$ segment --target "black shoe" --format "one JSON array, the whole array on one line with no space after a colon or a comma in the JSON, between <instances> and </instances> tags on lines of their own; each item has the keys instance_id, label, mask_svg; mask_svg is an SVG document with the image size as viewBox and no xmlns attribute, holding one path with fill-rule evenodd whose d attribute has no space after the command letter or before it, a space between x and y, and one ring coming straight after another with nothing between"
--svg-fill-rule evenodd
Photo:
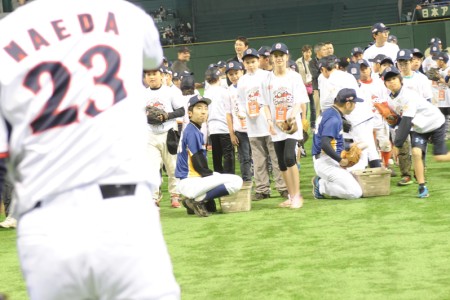
<instances>
[{"instance_id":1,"label":"black shoe","mask_svg":"<svg viewBox=\"0 0 450 300\"><path fill-rule=\"evenodd\" d=\"M259 201L265 199L270 198L270 194L260 193L255 193L252 198L252 201Z\"/></svg>"},{"instance_id":2,"label":"black shoe","mask_svg":"<svg viewBox=\"0 0 450 300\"><path fill-rule=\"evenodd\" d=\"M289 194L287 190L282 190L284 191L279 191L281 197L285 199L289 199Z\"/></svg>"},{"instance_id":3,"label":"black shoe","mask_svg":"<svg viewBox=\"0 0 450 300\"><path fill-rule=\"evenodd\" d=\"M184 199L181 201L183 206L186 208L188 216L189 215L193 215L195 214L194 210L193 210L187 206L186 201L188 199Z\"/></svg>"},{"instance_id":4,"label":"black shoe","mask_svg":"<svg viewBox=\"0 0 450 300\"><path fill-rule=\"evenodd\" d=\"M215 199L208 201L207 200L204 205L207 211L212 213L213 212L217 212L216 202L213 200Z\"/></svg>"},{"instance_id":5,"label":"black shoe","mask_svg":"<svg viewBox=\"0 0 450 300\"><path fill-rule=\"evenodd\" d=\"M210 214L205 207L204 203L196 201L193 199L189 199L185 200L185 202L188 207L193 210L196 215L200 217L206 217L210 216Z\"/></svg>"}]
</instances>

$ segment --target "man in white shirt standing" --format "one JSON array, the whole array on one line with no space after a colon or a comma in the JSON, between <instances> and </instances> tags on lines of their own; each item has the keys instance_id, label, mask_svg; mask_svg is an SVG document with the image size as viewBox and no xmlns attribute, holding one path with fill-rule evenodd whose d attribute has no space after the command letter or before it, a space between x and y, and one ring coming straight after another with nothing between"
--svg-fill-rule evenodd
<instances>
[{"instance_id":1,"label":"man in white shirt standing","mask_svg":"<svg viewBox=\"0 0 450 300\"><path fill-rule=\"evenodd\" d=\"M379 54L383 54L389 57L394 61L396 57L399 50L398 45L391 43L387 42L389 34L390 27L386 27L384 23L377 23L372 26L371 30L372 36L374 40L374 44L365 50L364 55L364 59L370 61L374 58Z\"/></svg>"}]
</instances>

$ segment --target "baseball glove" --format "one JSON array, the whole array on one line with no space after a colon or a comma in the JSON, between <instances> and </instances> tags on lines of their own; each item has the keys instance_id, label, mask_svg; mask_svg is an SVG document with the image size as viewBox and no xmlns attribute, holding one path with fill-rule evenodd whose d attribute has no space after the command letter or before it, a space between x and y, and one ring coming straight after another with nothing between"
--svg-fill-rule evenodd
<instances>
[{"instance_id":1,"label":"baseball glove","mask_svg":"<svg viewBox=\"0 0 450 300\"><path fill-rule=\"evenodd\" d=\"M355 165L359 160L361 156L362 151L358 146L357 144L353 144L350 148L349 150L343 150L341 153L341 158L346 159L348 160L348 164L347 167L351 167Z\"/></svg>"},{"instance_id":2,"label":"baseball glove","mask_svg":"<svg viewBox=\"0 0 450 300\"><path fill-rule=\"evenodd\" d=\"M168 119L168 113L161 109L157 107L153 106L147 106L146 108L147 120L149 124L154 125L160 125Z\"/></svg>"},{"instance_id":3,"label":"baseball glove","mask_svg":"<svg viewBox=\"0 0 450 300\"><path fill-rule=\"evenodd\" d=\"M295 133L298 129L297 123L295 118L289 118L283 122L277 122L276 124L283 132L287 134L291 134Z\"/></svg>"},{"instance_id":4,"label":"baseball glove","mask_svg":"<svg viewBox=\"0 0 450 300\"><path fill-rule=\"evenodd\" d=\"M400 118L395 111L394 111L388 106L387 102L382 102L380 103L373 103L373 104L380 114L387 122L389 126L394 127L400 122Z\"/></svg>"},{"instance_id":5,"label":"baseball glove","mask_svg":"<svg viewBox=\"0 0 450 300\"><path fill-rule=\"evenodd\" d=\"M437 68L430 68L425 74L428 78L430 80L435 81L439 81L441 77L441 75L439 73L439 69Z\"/></svg>"}]
</instances>

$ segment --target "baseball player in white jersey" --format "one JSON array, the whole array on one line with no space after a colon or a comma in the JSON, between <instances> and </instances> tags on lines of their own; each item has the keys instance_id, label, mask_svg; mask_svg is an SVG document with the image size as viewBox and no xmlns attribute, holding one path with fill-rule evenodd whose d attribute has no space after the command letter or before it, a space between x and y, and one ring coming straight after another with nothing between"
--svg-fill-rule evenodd
<instances>
[{"instance_id":1,"label":"baseball player in white jersey","mask_svg":"<svg viewBox=\"0 0 450 300\"><path fill-rule=\"evenodd\" d=\"M448 86L450 75L450 66L448 66L449 57L447 53L443 52L438 53L440 54L434 56L434 60L435 59L439 68L439 73L441 77L439 81L440 82L436 82L437 98L437 106L447 119L450 115L450 90ZM447 123L446 131L448 131L448 125Z\"/></svg>"},{"instance_id":2,"label":"baseball player in white jersey","mask_svg":"<svg viewBox=\"0 0 450 300\"><path fill-rule=\"evenodd\" d=\"M306 104L310 101L300 74L287 68L289 51L286 45L282 43L275 43L271 49L271 56L274 66L273 71L269 73L268 79L263 84L263 96L265 113L278 161L279 168L286 183L289 194L289 199L281 203L280 206L296 209L303 207L303 198L300 191L299 169L297 165L295 149L298 141L303 139L303 130L302 121L306 123ZM290 118L294 119L297 124L298 130L292 133L287 133L278 126ZM301 112L305 112L302 119L299 117Z\"/></svg>"},{"instance_id":3,"label":"baseball player in white jersey","mask_svg":"<svg viewBox=\"0 0 450 300\"><path fill-rule=\"evenodd\" d=\"M240 78L238 82L238 93L241 104L246 110L247 123L247 132L250 142L254 167L255 193L253 200L261 200L270 197L270 181L267 160L269 156L272 163L274 180L276 188L284 198L288 197L287 188L279 169L278 162L270 135L267 122L263 110L263 85L267 80L269 72L259 68L259 55L256 49L251 48L244 51L243 59L247 73Z\"/></svg>"},{"instance_id":4,"label":"baseball player in white jersey","mask_svg":"<svg viewBox=\"0 0 450 300\"><path fill-rule=\"evenodd\" d=\"M399 49L398 45L391 43L387 42L389 34L390 27L386 27L384 23L375 23L371 29L371 33L375 43L364 51L364 59L370 62L379 54L383 54L389 57L394 61L398 53Z\"/></svg>"},{"instance_id":5,"label":"baseball player in white jersey","mask_svg":"<svg viewBox=\"0 0 450 300\"><path fill-rule=\"evenodd\" d=\"M435 60L433 60L433 56L439 53L440 53L440 49L438 45L439 44L434 44L430 46L430 56L428 56L423 60L422 65L423 72L425 73L431 69L432 68L438 68L437 64Z\"/></svg>"},{"instance_id":6,"label":"baseball player in white jersey","mask_svg":"<svg viewBox=\"0 0 450 300\"><path fill-rule=\"evenodd\" d=\"M404 143L409 134L411 137L411 143L414 168L415 174L419 186L417 198L425 198L429 196L428 188L425 185L423 154L425 152L428 141L431 137L433 144L433 154L436 161L450 161L450 152L448 152L445 141L445 118L438 108L429 102L422 99L423 98L414 91L409 89L402 88L402 79L400 71L394 67L389 67L384 70L383 75L384 82L386 86L391 92L388 102L389 106L395 111L399 117L399 123L394 142L393 152L398 152L398 150Z\"/></svg>"},{"instance_id":7,"label":"baseball player in white jersey","mask_svg":"<svg viewBox=\"0 0 450 300\"><path fill-rule=\"evenodd\" d=\"M157 68L153 70L145 70L145 78L149 86L146 90L145 97L144 96L146 108L155 107L161 109L167 113L167 118L160 123L153 123L149 118L148 127L148 140L147 149L149 158L151 158L151 167L148 172L156 172L160 175L160 170L164 163L168 177L168 190L170 194L172 208L177 208L181 207L179 200L179 196L176 186L179 180L175 177L176 157L176 145L173 150L169 147L168 136L172 133L174 129L178 129L176 118L181 117L185 114L181 91L173 89L163 84L162 80L164 75L163 68ZM160 199L159 195L159 187L153 191L153 198L158 205ZM162 177L160 183L162 182Z\"/></svg>"},{"instance_id":8,"label":"baseball player in white jersey","mask_svg":"<svg viewBox=\"0 0 450 300\"><path fill-rule=\"evenodd\" d=\"M18 218L18 252L30 299L179 299L179 288L174 279L170 260L162 235L157 208L151 200L151 190L159 181L148 172L150 163L146 153L146 123L143 99L145 91L141 81L143 53L148 57L147 66L153 69L162 62L162 52L157 31L152 20L144 11L125 1L115 0L75 1L38 0L20 7L0 22L0 135L0 157L10 157L10 175L16 190L15 212Z\"/></svg>"}]
</instances>

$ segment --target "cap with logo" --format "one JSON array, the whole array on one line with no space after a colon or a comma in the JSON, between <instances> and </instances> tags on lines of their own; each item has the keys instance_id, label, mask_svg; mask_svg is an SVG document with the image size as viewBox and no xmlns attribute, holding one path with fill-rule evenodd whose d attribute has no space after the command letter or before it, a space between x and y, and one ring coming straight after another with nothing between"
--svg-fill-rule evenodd
<instances>
[{"instance_id":1,"label":"cap with logo","mask_svg":"<svg viewBox=\"0 0 450 300\"><path fill-rule=\"evenodd\" d=\"M370 67L370 65L368 61L364 59L360 59L356 62L359 66L360 67L363 65L367 67Z\"/></svg>"},{"instance_id":2,"label":"cap with logo","mask_svg":"<svg viewBox=\"0 0 450 300\"><path fill-rule=\"evenodd\" d=\"M285 54L289 54L289 51L287 46L283 43L274 43L276 44L272 45L270 53L272 54L273 53L277 51L279 51Z\"/></svg>"},{"instance_id":3,"label":"cap with logo","mask_svg":"<svg viewBox=\"0 0 450 300\"><path fill-rule=\"evenodd\" d=\"M333 68L336 64L340 62L340 61L337 57L333 55L329 55L320 59L318 62L319 69L323 67L324 67L328 69Z\"/></svg>"},{"instance_id":4,"label":"cap with logo","mask_svg":"<svg viewBox=\"0 0 450 300\"><path fill-rule=\"evenodd\" d=\"M392 77L399 75L401 75L400 71L395 67L393 65L392 67L388 67L384 70L382 74L382 78L384 81Z\"/></svg>"},{"instance_id":5,"label":"cap with logo","mask_svg":"<svg viewBox=\"0 0 450 300\"><path fill-rule=\"evenodd\" d=\"M226 69L225 73L227 73L231 70L243 70L243 67L241 63L239 62L233 61L231 61L226 64Z\"/></svg>"},{"instance_id":6,"label":"cap with logo","mask_svg":"<svg viewBox=\"0 0 450 300\"><path fill-rule=\"evenodd\" d=\"M428 44L430 45L435 44L442 44L442 42L440 38L436 37L432 37L429 42Z\"/></svg>"},{"instance_id":7,"label":"cap with logo","mask_svg":"<svg viewBox=\"0 0 450 300\"><path fill-rule=\"evenodd\" d=\"M339 103L354 102L364 102L364 100L360 98L357 97L355 89L343 88L338 93L335 99L335 102Z\"/></svg>"},{"instance_id":8,"label":"cap with logo","mask_svg":"<svg viewBox=\"0 0 450 300\"><path fill-rule=\"evenodd\" d=\"M217 66L220 68L225 68L226 66L226 62L224 61L219 61L218 63L217 61Z\"/></svg>"},{"instance_id":9,"label":"cap with logo","mask_svg":"<svg viewBox=\"0 0 450 300\"><path fill-rule=\"evenodd\" d=\"M183 90L191 89L195 89L195 80L194 76L190 75L188 75L182 77L180 83L180 89Z\"/></svg>"},{"instance_id":10,"label":"cap with logo","mask_svg":"<svg viewBox=\"0 0 450 300\"><path fill-rule=\"evenodd\" d=\"M436 43L435 43L431 45L430 48L430 54L436 54L440 52L439 45Z\"/></svg>"},{"instance_id":11,"label":"cap with logo","mask_svg":"<svg viewBox=\"0 0 450 300\"><path fill-rule=\"evenodd\" d=\"M412 54L411 50L407 49L402 49L398 51L396 60L411 60L413 58L413 54Z\"/></svg>"},{"instance_id":12,"label":"cap with logo","mask_svg":"<svg viewBox=\"0 0 450 300\"><path fill-rule=\"evenodd\" d=\"M357 63L350 63L347 68L347 72L354 76L355 78L355 79L359 80L360 78L360 65Z\"/></svg>"},{"instance_id":13,"label":"cap with logo","mask_svg":"<svg viewBox=\"0 0 450 300\"><path fill-rule=\"evenodd\" d=\"M253 48L248 48L246 51L245 49L242 59L245 59L247 57L254 57L259 58L259 55L257 50Z\"/></svg>"},{"instance_id":14,"label":"cap with logo","mask_svg":"<svg viewBox=\"0 0 450 300\"><path fill-rule=\"evenodd\" d=\"M205 80L210 80L219 79L222 74L222 73L219 68L215 67L211 68L208 68L205 73Z\"/></svg>"},{"instance_id":15,"label":"cap with logo","mask_svg":"<svg viewBox=\"0 0 450 300\"><path fill-rule=\"evenodd\" d=\"M372 26L371 30L372 34L375 34L380 32L384 32L390 30L390 27L385 26L385 24L383 23L376 23Z\"/></svg>"},{"instance_id":16,"label":"cap with logo","mask_svg":"<svg viewBox=\"0 0 450 300\"><path fill-rule=\"evenodd\" d=\"M298 66L296 62L293 60L289 60L288 63L288 67L292 70L296 72L299 72Z\"/></svg>"},{"instance_id":17,"label":"cap with logo","mask_svg":"<svg viewBox=\"0 0 450 300\"><path fill-rule=\"evenodd\" d=\"M207 104L208 106L211 102L212 101L208 98L205 98L199 95L196 95L190 98L188 103L188 107L192 107L196 105L198 103L202 102Z\"/></svg>"},{"instance_id":18,"label":"cap with logo","mask_svg":"<svg viewBox=\"0 0 450 300\"><path fill-rule=\"evenodd\" d=\"M447 63L449 61L449 57L447 53L443 52L440 52L432 56L432 59L435 60L441 60L445 62L443 63Z\"/></svg>"},{"instance_id":19,"label":"cap with logo","mask_svg":"<svg viewBox=\"0 0 450 300\"><path fill-rule=\"evenodd\" d=\"M424 55L421 51L421 50L417 48L413 48L412 47L411 52L413 55L413 56L421 58L425 57L424 56Z\"/></svg>"},{"instance_id":20,"label":"cap with logo","mask_svg":"<svg viewBox=\"0 0 450 300\"><path fill-rule=\"evenodd\" d=\"M352 56L357 55L355 54L361 53L361 54L365 51L360 47L354 47L353 49L352 47L351 54Z\"/></svg>"},{"instance_id":21,"label":"cap with logo","mask_svg":"<svg viewBox=\"0 0 450 300\"><path fill-rule=\"evenodd\" d=\"M261 57L262 56L270 56L270 54L271 48L268 46L263 46L258 49L258 52Z\"/></svg>"},{"instance_id":22,"label":"cap with logo","mask_svg":"<svg viewBox=\"0 0 450 300\"><path fill-rule=\"evenodd\" d=\"M398 42L398 40L396 36L394 35L389 35L387 41L390 42Z\"/></svg>"}]
</instances>

